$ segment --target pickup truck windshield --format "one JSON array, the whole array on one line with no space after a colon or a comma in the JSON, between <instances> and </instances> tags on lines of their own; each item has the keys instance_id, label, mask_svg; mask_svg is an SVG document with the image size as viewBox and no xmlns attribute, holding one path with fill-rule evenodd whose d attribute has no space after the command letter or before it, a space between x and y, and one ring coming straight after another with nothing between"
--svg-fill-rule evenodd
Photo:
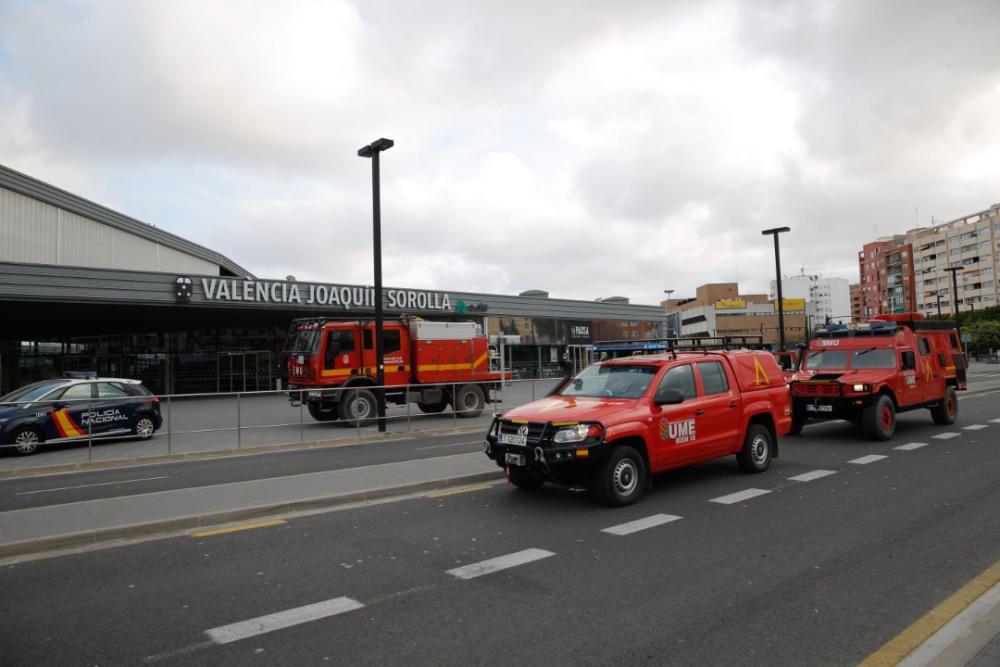
<instances>
[{"instance_id":1,"label":"pickup truck windshield","mask_svg":"<svg viewBox=\"0 0 1000 667\"><path fill-rule=\"evenodd\" d=\"M658 369L652 366L638 365L617 365L595 364L585 369L571 380L559 393L563 396L582 397L608 397L636 399L642 396L648 388Z\"/></svg>"}]
</instances>

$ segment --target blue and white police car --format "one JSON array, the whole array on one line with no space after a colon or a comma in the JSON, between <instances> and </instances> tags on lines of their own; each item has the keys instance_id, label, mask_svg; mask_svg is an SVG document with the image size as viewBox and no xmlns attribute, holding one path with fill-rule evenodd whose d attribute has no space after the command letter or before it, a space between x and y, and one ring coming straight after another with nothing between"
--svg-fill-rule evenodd
<instances>
[{"instance_id":1,"label":"blue and white police car","mask_svg":"<svg viewBox=\"0 0 1000 667\"><path fill-rule=\"evenodd\" d=\"M33 454L42 443L117 436L130 434L142 439L150 439L162 423L159 400L139 380L85 376L45 380L26 385L0 398L0 444L22 455Z\"/></svg>"}]
</instances>

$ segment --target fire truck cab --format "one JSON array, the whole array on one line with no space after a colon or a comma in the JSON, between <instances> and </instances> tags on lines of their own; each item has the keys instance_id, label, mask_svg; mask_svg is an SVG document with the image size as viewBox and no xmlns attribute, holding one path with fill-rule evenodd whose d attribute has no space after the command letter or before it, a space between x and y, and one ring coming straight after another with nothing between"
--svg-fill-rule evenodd
<instances>
[{"instance_id":1,"label":"fire truck cab","mask_svg":"<svg viewBox=\"0 0 1000 667\"><path fill-rule=\"evenodd\" d=\"M804 353L804 357L790 384L793 408L792 434L800 432L808 419L845 419L860 426L866 438L888 441L895 432L897 412L928 408L935 423L941 425L954 423L958 413L957 391L966 389L966 359L961 350L958 334L953 322L924 320L919 312L878 316L860 325L852 326L832 324L820 331Z\"/></svg>"}]
</instances>

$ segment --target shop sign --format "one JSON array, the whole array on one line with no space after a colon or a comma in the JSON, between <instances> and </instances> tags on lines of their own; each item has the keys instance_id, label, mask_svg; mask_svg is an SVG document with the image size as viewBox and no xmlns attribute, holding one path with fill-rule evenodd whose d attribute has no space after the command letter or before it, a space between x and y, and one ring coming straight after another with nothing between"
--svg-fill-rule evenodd
<instances>
[{"instance_id":1,"label":"shop sign","mask_svg":"<svg viewBox=\"0 0 1000 667\"><path fill-rule=\"evenodd\" d=\"M202 289L206 300L212 302L226 302L271 303L289 305L317 305L341 307L345 309L358 308L374 308L375 288L275 281L202 278ZM388 309L417 311L434 310L452 311L453 306L449 295L445 293L403 289L383 289L383 304Z\"/></svg>"},{"instance_id":2,"label":"shop sign","mask_svg":"<svg viewBox=\"0 0 1000 667\"><path fill-rule=\"evenodd\" d=\"M566 337L568 342L576 343L581 342L589 342L592 340L591 331L591 323L584 321L571 321L566 323Z\"/></svg>"},{"instance_id":3,"label":"shop sign","mask_svg":"<svg viewBox=\"0 0 1000 667\"><path fill-rule=\"evenodd\" d=\"M715 306L716 310L733 309L742 309L746 308L746 299L723 299L715 301Z\"/></svg>"},{"instance_id":4,"label":"shop sign","mask_svg":"<svg viewBox=\"0 0 1000 667\"><path fill-rule=\"evenodd\" d=\"M782 309L784 312L793 311L804 311L806 307L804 298L789 298L785 299L782 299Z\"/></svg>"}]
</instances>

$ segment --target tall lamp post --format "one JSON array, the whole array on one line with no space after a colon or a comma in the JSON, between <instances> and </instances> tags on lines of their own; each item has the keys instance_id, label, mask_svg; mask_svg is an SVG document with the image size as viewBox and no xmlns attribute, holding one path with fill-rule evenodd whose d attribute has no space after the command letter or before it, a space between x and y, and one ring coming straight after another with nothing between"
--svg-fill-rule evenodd
<instances>
[{"instance_id":1,"label":"tall lamp post","mask_svg":"<svg viewBox=\"0 0 1000 667\"><path fill-rule=\"evenodd\" d=\"M373 225L374 287L376 375L377 423L379 432L385 432L385 397L384 388L385 382L383 344L383 308L381 254L379 153L393 147L394 140L381 138L358 150L358 156L372 159Z\"/></svg>"},{"instance_id":2,"label":"tall lamp post","mask_svg":"<svg viewBox=\"0 0 1000 667\"><path fill-rule=\"evenodd\" d=\"M779 351L785 351L785 336L783 310L783 301L780 260L779 234L789 232L790 228L786 226L777 228L762 230L762 235L773 235L776 271L776 281L777 291L776 298L779 323Z\"/></svg>"},{"instance_id":3,"label":"tall lamp post","mask_svg":"<svg viewBox=\"0 0 1000 667\"><path fill-rule=\"evenodd\" d=\"M956 329L960 334L960 316L958 306L958 302L957 279L956 274L963 269L959 266L953 266L943 269L946 271L951 273L952 291L952 302L953 306L952 308L956 323Z\"/></svg>"}]
</instances>

